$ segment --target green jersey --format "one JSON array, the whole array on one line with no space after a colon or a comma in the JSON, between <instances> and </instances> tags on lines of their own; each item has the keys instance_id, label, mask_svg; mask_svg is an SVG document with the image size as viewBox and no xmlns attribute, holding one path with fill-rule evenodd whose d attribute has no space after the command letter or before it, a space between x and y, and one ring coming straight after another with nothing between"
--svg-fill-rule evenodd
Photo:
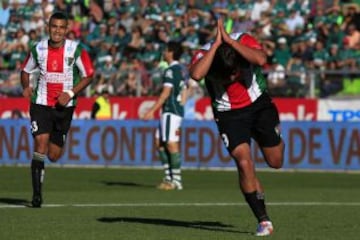
<instances>
[{"instance_id":1,"label":"green jersey","mask_svg":"<svg viewBox=\"0 0 360 240\"><path fill-rule=\"evenodd\" d=\"M163 77L163 87L167 86L172 88L170 96L167 99L163 105L162 112L165 113L172 113L178 115L182 117L184 116L184 107L182 104L182 92L185 88L185 80L182 67L179 63L178 61L173 61L169 66L164 72Z\"/></svg>"}]
</instances>

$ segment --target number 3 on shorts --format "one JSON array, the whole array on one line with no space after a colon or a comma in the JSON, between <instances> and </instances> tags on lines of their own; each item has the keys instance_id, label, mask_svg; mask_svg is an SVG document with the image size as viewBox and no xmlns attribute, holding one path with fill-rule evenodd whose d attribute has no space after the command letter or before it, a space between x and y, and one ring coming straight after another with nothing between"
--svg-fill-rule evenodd
<instances>
[{"instance_id":1,"label":"number 3 on shorts","mask_svg":"<svg viewBox=\"0 0 360 240\"><path fill-rule=\"evenodd\" d=\"M31 132L34 133L38 131L38 126L36 121L32 121L31 124Z\"/></svg>"}]
</instances>

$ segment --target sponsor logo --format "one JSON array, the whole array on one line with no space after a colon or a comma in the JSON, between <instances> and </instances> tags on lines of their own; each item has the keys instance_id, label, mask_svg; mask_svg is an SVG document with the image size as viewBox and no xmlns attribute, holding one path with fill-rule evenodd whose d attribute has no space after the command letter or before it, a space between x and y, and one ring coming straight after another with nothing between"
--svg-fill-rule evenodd
<instances>
[{"instance_id":1,"label":"sponsor logo","mask_svg":"<svg viewBox=\"0 0 360 240\"><path fill-rule=\"evenodd\" d=\"M331 121L360 121L360 110L344 109L346 110L329 110L328 113L329 113L331 117Z\"/></svg>"},{"instance_id":2,"label":"sponsor logo","mask_svg":"<svg viewBox=\"0 0 360 240\"><path fill-rule=\"evenodd\" d=\"M65 57L65 62L68 66L72 66L74 62L74 58L69 57Z\"/></svg>"}]
</instances>

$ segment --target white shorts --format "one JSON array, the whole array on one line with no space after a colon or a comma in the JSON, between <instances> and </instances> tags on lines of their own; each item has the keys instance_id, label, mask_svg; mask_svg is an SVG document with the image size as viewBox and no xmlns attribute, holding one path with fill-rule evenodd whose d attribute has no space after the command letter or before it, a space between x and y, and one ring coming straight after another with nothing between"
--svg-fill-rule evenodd
<instances>
[{"instance_id":1,"label":"white shorts","mask_svg":"<svg viewBox=\"0 0 360 240\"><path fill-rule=\"evenodd\" d=\"M177 115L170 113L165 113L161 115L159 128L157 129L155 137L161 141L164 142L179 142L180 140L181 126L182 120L183 118Z\"/></svg>"}]
</instances>

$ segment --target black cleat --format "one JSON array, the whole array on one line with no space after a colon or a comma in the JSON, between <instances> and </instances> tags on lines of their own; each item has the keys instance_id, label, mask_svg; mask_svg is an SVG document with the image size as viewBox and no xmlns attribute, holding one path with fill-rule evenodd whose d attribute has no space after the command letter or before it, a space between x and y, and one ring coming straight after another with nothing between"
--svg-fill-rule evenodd
<instances>
[{"instance_id":1,"label":"black cleat","mask_svg":"<svg viewBox=\"0 0 360 240\"><path fill-rule=\"evenodd\" d=\"M42 200L42 199L41 195L37 195L33 196L33 198L31 202L31 204L33 208L41 208Z\"/></svg>"}]
</instances>

